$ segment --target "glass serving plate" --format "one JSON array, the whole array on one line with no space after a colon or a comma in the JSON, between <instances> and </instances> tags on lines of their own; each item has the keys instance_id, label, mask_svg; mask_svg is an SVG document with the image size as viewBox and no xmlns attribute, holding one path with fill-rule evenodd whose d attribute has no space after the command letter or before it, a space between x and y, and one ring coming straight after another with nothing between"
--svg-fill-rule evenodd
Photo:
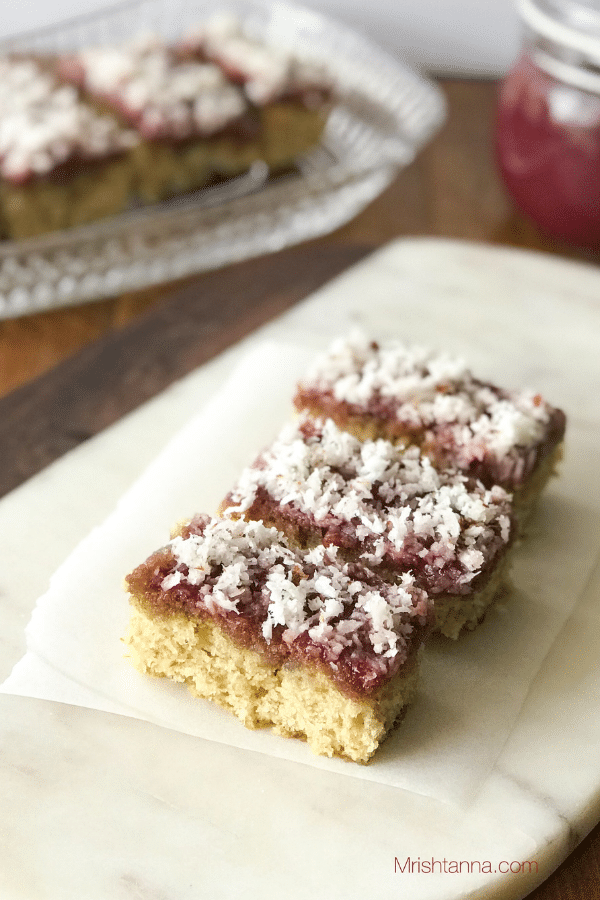
<instances>
[{"instance_id":1,"label":"glass serving plate","mask_svg":"<svg viewBox=\"0 0 600 900\"><path fill-rule=\"evenodd\" d=\"M165 203L134 210L85 226L22 241L0 241L0 319L103 298L172 280L279 249L327 233L352 218L374 199L412 159L443 121L446 109L439 89L347 27L297 5L261 0L226 0L218 9L238 14L251 32L276 46L294 49L297 54L325 65L336 85L336 98L319 147L299 160L293 173L274 176L259 162L246 173L229 181ZM95 14L3 41L0 52L67 52L82 46L119 41L146 29L173 40L189 26L215 13L215 4L207 0L135 0Z\"/></svg>"}]
</instances>

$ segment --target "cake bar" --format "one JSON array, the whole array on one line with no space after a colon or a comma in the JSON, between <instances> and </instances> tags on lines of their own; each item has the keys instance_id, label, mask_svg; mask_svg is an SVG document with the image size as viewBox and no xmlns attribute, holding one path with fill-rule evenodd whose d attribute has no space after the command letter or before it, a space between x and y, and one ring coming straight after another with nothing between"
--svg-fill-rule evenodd
<instances>
[{"instance_id":1,"label":"cake bar","mask_svg":"<svg viewBox=\"0 0 600 900\"><path fill-rule=\"evenodd\" d=\"M119 44L85 47L71 54L39 56L0 56L0 237L21 239L94 221L136 205L152 203L202 188L212 181L238 175L260 160L274 170L288 167L320 140L331 104L332 82L320 67L300 61L292 52L277 50L246 34L239 18L217 16L191 30L187 36L172 44L148 33Z\"/></svg>"},{"instance_id":2,"label":"cake bar","mask_svg":"<svg viewBox=\"0 0 600 900\"><path fill-rule=\"evenodd\" d=\"M505 390L475 378L462 360L419 347L407 347L398 342L377 343L360 334L336 341L328 352L318 359L299 386L295 398L295 406L316 416L330 416L338 425L360 438L386 438L402 446L417 445L439 468L454 467L478 479L488 488L498 484L513 494L516 513L523 522L561 457L565 423L565 414L533 392Z\"/></svg>"},{"instance_id":3,"label":"cake bar","mask_svg":"<svg viewBox=\"0 0 600 900\"><path fill-rule=\"evenodd\" d=\"M306 739L314 753L365 763L401 717L417 686L419 648L431 624L431 603L408 573L396 584L389 584L361 564L339 561L336 548L319 546L304 554L285 545L282 533L259 522L201 516L182 527L172 540L126 577L131 603L131 620L125 640L131 661L139 671L184 683L194 695L212 700L234 713L249 728L271 726L277 734Z\"/></svg>"},{"instance_id":4,"label":"cake bar","mask_svg":"<svg viewBox=\"0 0 600 900\"><path fill-rule=\"evenodd\" d=\"M274 169L291 165L296 157L317 145L322 133L331 102L333 91L332 81L322 65L300 59L290 50L269 45L249 34L237 16L229 14L220 14L212 17L189 31L180 43L180 52L185 56L214 61L233 82L241 85L248 100L258 112L261 125L261 158Z\"/></svg>"},{"instance_id":5,"label":"cake bar","mask_svg":"<svg viewBox=\"0 0 600 900\"><path fill-rule=\"evenodd\" d=\"M300 62L293 54L283 52L246 36L241 21L235 16L216 16L190 30L179 42L170 46L154 35L142 35L119 46L90 47L60 61L60 76L79 87L86 97L137 130L140 139L133 156L137 175L136 192L147 203L202 187L212 175L232 176L241 172L259 159L274 169L290 165L298 155L317 145L325 124L331 93L329 81L320 69Z\"/></svg>"},{"instance_id":6,"label":"cake bar","mask_svg":"<svg viewBox=\"0 0 600 900\"><path fill-rule=\"evenodd\" d=\"M213 173L235 174L248 168L251 163L260 158L259 130L261 125L239 86L232 83L215 63L181 60L175 50L154 35L144 35L117 46L91 47L60 61L61 76L79 87L87 98L109 112L136 131L139 137L133 159L136 176L132 189L144 202L152 202L201 187Z\"/></svg>"},{"instance_id":7,"label":"cake bar","mask_svg":"<svg viewBox=\"0 0 600 900\"><path fill-rule=\"evenodd\" d=\"M284 428L277 439L241 475L233 489L221 505L225 515L240 516L278 528L293 546L308 549L321 545L338 548L343 560L362 562L390 582L402 581L408 572L435 603L435 629L454 639L464 629L474 628L500 589L513 533L510 496L500 487L485 488L481 483L453 470L438 471L415 445L402 451L385 439L361 441L329 419L314 419L306 414Z\"/></svg>"},{"instance_id":8,"label":"cake bar","mask_svg":"<svg viewBox=\"0 0 600 900\"><path fill-rule=\"evenodd\" d=\"M101 114L83 103L73 87L60 83L44 61L29 57L7 56L0 59L0 231L18 239L30 237L49 231L83 224L124 209L129 201L131 166L129 151L138 142L135 132L119 125L113 117Z\"/></svg>"}]
</instances>

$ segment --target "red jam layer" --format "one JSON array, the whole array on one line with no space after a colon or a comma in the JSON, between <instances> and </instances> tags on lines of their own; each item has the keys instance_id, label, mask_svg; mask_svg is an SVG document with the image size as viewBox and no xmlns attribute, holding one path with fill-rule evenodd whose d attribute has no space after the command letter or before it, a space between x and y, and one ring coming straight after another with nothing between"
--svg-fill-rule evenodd
<instances>
[{"instance_id":1,"label":"red jam layer","mask_svg":"<svg viewBox=\"0 0 600 900\"><path fill-rule=\"evenodd\" d=\"M157 551L126 578L129 590L152 615L163 616L180 612L192 618L211 619L238 645L257 651L272 665L279 666L292 661L325 671L346 695L359 699L371 696L401 670L410 668L415 661L415 653L432 624L432 609L424 592L408 583L404 589L386 583L374 573L358 564L337 564L331 552L324 551L327 565L323 566L279 544L274 560L268 569L250 557L247 561L250 580L235 596L237 610L225 609L210 602L224 567L215 566L205 573L201 584L189 583L189 568L178 562L172 544ZM304 579L334 576L342 570L349 580L361 588L353 599L341 591L338 596L343 599L343 610L323 624L327 596L318 599L314 591L307 595L305 608L306 620L294 637L283 624L274 624L270 635L265 638L264 627L270 600L268 581L270 573L279 568L286 570L290 580L299 583ZM374 621L373 617L357 615L357 599L373 593L394 605L400 591L405 592L393 624L397 640L396 652L376 652L373 645ZM184 540L192 535L203 536L209 517L199 516L183 529L181 536ZM178 572L182 577L178 584L165 588L164 581ZM343 623L352 621L355 627L345 635ZM320 609L313 610L320 602Z\"/></svg>"},{"instance_id":2,"label":"red jam layer","mask_svg":"<svg viewBox=\"0 0 600 900\"><path fill-rule=\"evenodd\" d=\"M437 472L415 446L401 452L387 441L360 441L336 427L332 421L306 418L283 429L278 439L242 475L222 506L233 514L271 523L304 547L319 543L340 548L345 558L357 559L389 578L410 572L418 585L430 595L448 594L470 596L486 582L510 543L512 532L510 497L500 487L489 489L455 471Z\"/></svg>"}]
</instances>

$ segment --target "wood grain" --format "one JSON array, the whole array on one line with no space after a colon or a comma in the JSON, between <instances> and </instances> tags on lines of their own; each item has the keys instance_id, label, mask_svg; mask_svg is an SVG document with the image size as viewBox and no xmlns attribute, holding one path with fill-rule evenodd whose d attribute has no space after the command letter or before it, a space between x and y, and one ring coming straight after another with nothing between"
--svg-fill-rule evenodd
<instances>
[{"instance_id":1,"label":"wood grain","mask_svg":"<svg viewBox=\"0 0 600 900\"><path fill-rule=\"evenodd\" d=\"M0 497L84 440L97 433L172 383L284 310L365 255L369 248L362 246L305 246L218 271L181 287L125 327L90 344L52 370L0 399Z\"/></svg>"},{"instance_id":2,"label":"wood grain","mask_svg":"<svg viewBox=\"0 0 600 900\"><path fill-rule=\"evenodd\" d=\"M579 845L562 865L554 872L552 876L529 895L529 900L597 900L600 896L600 826L597 826Z\"/></svg>"}]
</instances>

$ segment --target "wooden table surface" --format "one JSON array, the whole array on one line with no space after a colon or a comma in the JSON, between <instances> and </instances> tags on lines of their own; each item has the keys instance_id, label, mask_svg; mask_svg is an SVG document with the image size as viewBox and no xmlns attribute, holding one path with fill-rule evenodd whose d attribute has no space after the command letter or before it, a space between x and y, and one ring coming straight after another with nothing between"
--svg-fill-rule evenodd
<instances>
[{"instance_id":1,"label":"wooden table surface","mask_svg":"<svg viewBox=\"0 0 600 900\"><path fill-rule=\"evenodd\" d=\"M540 250L552 254L598 263L543 236L515 210L502 186L495 167L492 136L496 85L485 81L442 80L441 85L448 100L448 122L409 168L357 218L332 234L296 248L161 287L97 303L0 322L0 496L75 445L96 432L299 299L374 248L400 236L440 236ZM589 900L600 897L600 829L599 825L549 880L529 896L537 900Z\"/></svg>"}]
</instances>

